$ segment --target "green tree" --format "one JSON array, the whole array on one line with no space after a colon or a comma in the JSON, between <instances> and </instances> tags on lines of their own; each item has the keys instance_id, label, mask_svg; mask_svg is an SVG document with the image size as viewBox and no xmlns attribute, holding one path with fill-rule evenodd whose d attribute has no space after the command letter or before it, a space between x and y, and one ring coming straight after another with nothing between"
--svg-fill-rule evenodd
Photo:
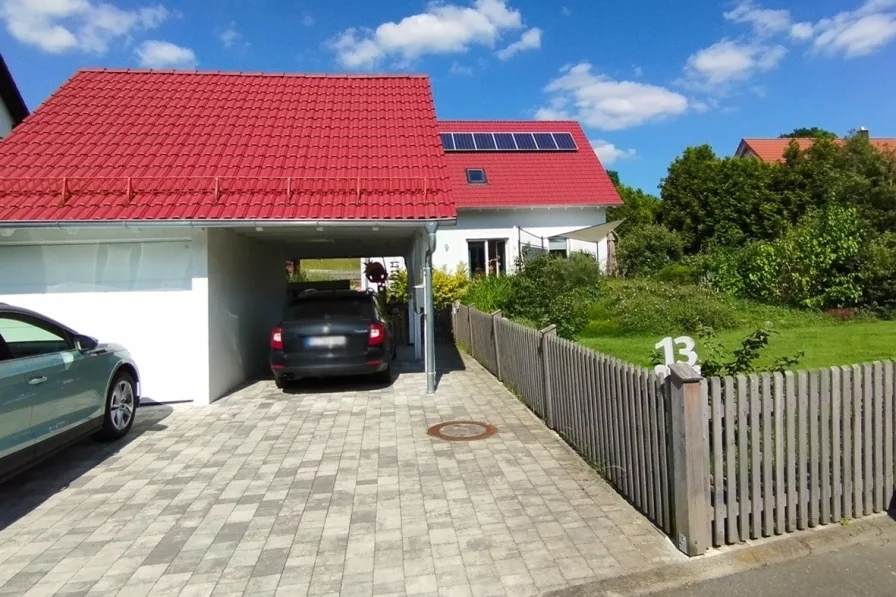
<instances>
[{"instance_id":1,"label":"green tree","mask_svg":"<svg viewBox=\"0 0 896 597\"><path fill-rule=\"evenodd\" d=\"M607 208L607 221L626 219L617 231L621 235L634 228L655 223L663 206L658 198L643 191L624 184L620 182L618 175L615 171L607 171L623 202L623 205Z\"/></svg>"},{"instance_id":2,"label":"green tree","mask_svg":"<svg viewBox=\"0 0 896 597\"><path fill-rule=\"evenodd\" d=\"M778 138L827 138L832 139L837 138L837 134L818 127L802 127L795 129L789 133L781 134Z\"/></svg>"},{"instance_id":3,"label":"green tree","mask_svg":"<svg viewBox=\"0 0 896 597\"><path fill-rule=\"evenodd\" d=\"M654 275L666 266L681 259L682 255L683 242L678 234L660 225L652 224L645 224L631 229L620 235L620 239L617 255L618 265L622 274L628 276L643 276Z\"/></svg>"}]
</instances>

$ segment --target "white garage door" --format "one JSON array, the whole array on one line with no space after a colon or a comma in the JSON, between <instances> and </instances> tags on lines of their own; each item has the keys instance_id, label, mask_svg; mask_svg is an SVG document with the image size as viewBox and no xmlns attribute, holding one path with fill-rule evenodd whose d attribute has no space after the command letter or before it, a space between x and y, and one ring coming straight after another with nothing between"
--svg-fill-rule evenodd
<instances>
[{"instance_id":1,"label":"white garage door","mask_svg":"<svg viewBox=\"0 0 896 597\"><path fill-rule=\"evenodd\" d=\"M204 347L205 309L192 292L193 264L191 242L181 241L9 246L0 246L0 301L38 311L100 341L122 344L131 351L140 369L143 396L158 402L193 401L203 385L197 383L196 359L190 354L202 359L208 348Z\"/></svg>"}]
</instances>

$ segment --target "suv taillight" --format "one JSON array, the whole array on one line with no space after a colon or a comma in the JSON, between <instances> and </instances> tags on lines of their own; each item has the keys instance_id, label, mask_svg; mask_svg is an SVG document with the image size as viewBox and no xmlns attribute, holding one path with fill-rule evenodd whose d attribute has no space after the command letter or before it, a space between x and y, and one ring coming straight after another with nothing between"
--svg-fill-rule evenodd
<instances>
[{"instance_id":1,"label":"suv taillight","mask_svg":"<svg viewBox=\"0 0 896 597\"><path fill-rule=\"evenodd\" d=\"M386 327L381 323L372 323L369 328L369 346L380 346L384 342L386 334Z\"/></svg>"},{"instance_id":2,"label":"suv taillight","mask_svg":"<svg viewBox=\"0 0 896 597\"><path fill-rule=\"evenodd\" d=\"M277 327L272 330L270 343L271 349L278 350L283 350L282 331L281 327Z\"/></svg>"}]
</instances>

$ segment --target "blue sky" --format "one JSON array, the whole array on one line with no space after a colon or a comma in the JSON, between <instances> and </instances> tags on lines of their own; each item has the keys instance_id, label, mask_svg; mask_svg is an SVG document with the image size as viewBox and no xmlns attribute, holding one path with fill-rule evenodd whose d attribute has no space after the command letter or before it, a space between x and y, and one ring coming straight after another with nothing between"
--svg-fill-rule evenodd
<instances>
[{"instance_id":1,"label":"blue sky","mask_svg":"<svg viewBox=\"0 0 896 597\"><path fill-rule=\"evenodd\" d=\"M80 67L141 67L304 72L422 72L431 75L439 118L482 119L571 118L581 121L607 167L619 170L624 181L654 192L669 163L688 145L710 143L722 155L732 154L742 136L775 136L799 126L820 126L841 134L864 125L876 136L896 136L896 0L786 1L631 0L617 3L591 0L452 0L434 3L415 0L331 0L327 1L241 0L136 1L126 0L0 0L0 49L32 110Z\"/></svg>"}]
</instances>

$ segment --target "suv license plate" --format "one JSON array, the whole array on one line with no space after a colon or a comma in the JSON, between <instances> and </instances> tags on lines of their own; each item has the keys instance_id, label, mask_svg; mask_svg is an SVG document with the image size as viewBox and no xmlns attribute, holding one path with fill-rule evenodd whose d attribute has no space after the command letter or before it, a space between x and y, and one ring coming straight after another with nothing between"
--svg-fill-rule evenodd
<instances>
[{"instance_id":1,"label":"suv license plate","mask_svg":"<svg viewBox=\"0 0 896 597\"><path fill-rule=\"evenodd\" d=\"M306 346L313 348L332 348L344 346L346 343L346 338L343 336L325 336L321 337L310 337L306 338Z\"/></svg>"}]
</instances>

